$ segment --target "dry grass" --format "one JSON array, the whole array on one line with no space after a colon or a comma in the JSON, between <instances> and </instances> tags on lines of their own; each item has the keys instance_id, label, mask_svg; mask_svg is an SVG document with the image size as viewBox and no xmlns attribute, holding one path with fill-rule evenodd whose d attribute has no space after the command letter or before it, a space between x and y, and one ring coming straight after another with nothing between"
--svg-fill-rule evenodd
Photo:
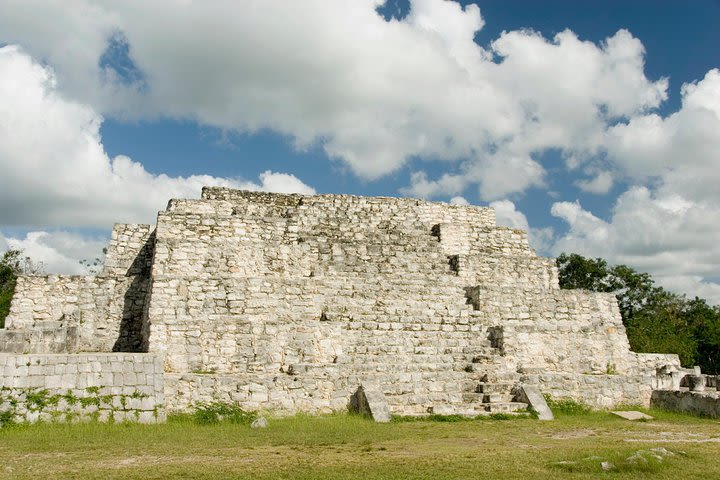
<instances>
[{"instance_id":1,"label":"dry grass","mask_svg":"<svg viewBox=\"0 0 720 480\"><path fill-rule=\"evenodd\" d=\"M360 417L344 415L271 419L268 429L254 430L245 425L225 424L200 426L183 417L161 425L50 424L15 427L0 431L0 478L25 479L63 478L102 479L218 478L287 479L333 479L354 478L403 479L529 479L596 478L599 474L612 478L703 479L720 477L720 421L651 411L658 419L646 422L630 422L601 412L572 416L562 416L550 423L530 419L461 421L451 423L426 421L377 424ZM648 461L627 461L632 454L663 446L674 454L659 460L647 453ZM613 463L614 469L604 473L600 465L603 460Z\"/></svg>"}]
</instances>

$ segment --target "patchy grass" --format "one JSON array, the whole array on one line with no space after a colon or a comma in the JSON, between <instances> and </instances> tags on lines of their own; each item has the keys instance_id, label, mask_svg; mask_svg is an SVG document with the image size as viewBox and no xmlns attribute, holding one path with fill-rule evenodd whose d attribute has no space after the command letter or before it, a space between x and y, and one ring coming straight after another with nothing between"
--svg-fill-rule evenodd
<instances>
[{"instance_id":1,"label":"patchy grass","mask_svg":"<svg viewBox=\"0 0 720 480\"><path fill-rule=\"evenodd\" d=\"M50 424L15 426L0 430L0 478L26 479L53 478L112 479L213 478L292 479L475 479L479 478L532 479L595 478L600 476L617 479L640 478L673 479L720 478L720 421L651 410L642 410L657 418L647 422L631 422L604 412L568 415L558 412L556 421L544 422L528 418L502 420L448 421L444 419L405 421L378 424L357 415L301 416L269 420L268 428L255 430L243 423L221 422L199 426L191 416L176 417L161 425L114 424ZM609 462L613 467L604 472L601 462ZM660 447L671 454L658 454Z\"/></svg>"}]
</instances>

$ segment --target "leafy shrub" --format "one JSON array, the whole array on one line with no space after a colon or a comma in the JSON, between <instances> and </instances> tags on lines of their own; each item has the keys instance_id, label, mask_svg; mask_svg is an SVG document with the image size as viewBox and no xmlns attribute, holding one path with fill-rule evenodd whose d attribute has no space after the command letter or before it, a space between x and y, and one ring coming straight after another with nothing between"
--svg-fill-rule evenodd
<instances>
[{"instance_id":1,"label":"leafy shrub","mask_svg":"<svg viewBox=\"0 0 720 480\"><path fill-rule=\"evenodd\" d=\"M556 414L569 415L581 415L589 413L592 409L588 406L571 399L554 399L548 395L544 395L549 408Z\"/></svg>"},{"instance_id":2,"label":"leafy shrub","mask_svg":"<svg viewBox=\"0 0 720 480\"><path fill-rule=\"evenodd\" d=\"M236 403L217 402L204 402L196 404L192 417L195 422L202 425L215 424L222 422L241 424L251 424L257 417L256 412L248 412L244 410Z\"/></svg>"}]
</instances>

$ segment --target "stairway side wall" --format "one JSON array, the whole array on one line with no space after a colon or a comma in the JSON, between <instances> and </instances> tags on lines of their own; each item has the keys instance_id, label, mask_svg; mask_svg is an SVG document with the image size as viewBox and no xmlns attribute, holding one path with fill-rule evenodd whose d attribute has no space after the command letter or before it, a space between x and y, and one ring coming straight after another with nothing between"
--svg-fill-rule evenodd
<instances>
[{"instance_id":1,"label":"stairway side wall","mask_svg":"<svg viewBox=\"0 0 720 480\"><path fill-rule=\"evenodd\" d=\"M106 258L106 264L101 276L77 276L57 275L19 276L5 329L0 330L0 352L35 353L50 352L54 353L136 351L140 350L139 330L145 301L150 285L149 275L154 243L153 229L148 225L131 225L119 224L114 227Z\"/></svg>"}]
</instances>

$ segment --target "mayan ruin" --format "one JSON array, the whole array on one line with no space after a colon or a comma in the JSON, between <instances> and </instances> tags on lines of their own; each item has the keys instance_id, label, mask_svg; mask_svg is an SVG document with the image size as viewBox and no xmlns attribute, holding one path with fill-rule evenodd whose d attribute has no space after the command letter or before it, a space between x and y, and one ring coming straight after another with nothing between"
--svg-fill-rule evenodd
<instances>
[{"instance_id":1,"label":"mayan ruin","mask_svg":"<svg viewBox=\"0 0 720 480\"><path fill-rule=\"evenodd\" d=\"M246 409L281 414L344 412L361 388L392 415L458 414L468 416L525 411L528 399L518 391L524 385L556 398L568 398L602 409L621 404L648 405L655 394L717 387L717 379L681 367L677 355L632 353L614 295L560 289L554 259L540 258L529 247L526 232L496 225L492 208L434 203L415 199L337 195L285 195L205 187L199 200L173 199L157 218L157 225L115 225L102 272L96 276L20 276L5 328L0 333L0 385L5 399L21 400L40 388L86 401L59 401L56 409L74 409L81 415L152 422L164 420L166 413L191 409L197 402L236 402ZM33 421L53 413L16 409L19 419Z\"/></svg>"}]
</instances>

